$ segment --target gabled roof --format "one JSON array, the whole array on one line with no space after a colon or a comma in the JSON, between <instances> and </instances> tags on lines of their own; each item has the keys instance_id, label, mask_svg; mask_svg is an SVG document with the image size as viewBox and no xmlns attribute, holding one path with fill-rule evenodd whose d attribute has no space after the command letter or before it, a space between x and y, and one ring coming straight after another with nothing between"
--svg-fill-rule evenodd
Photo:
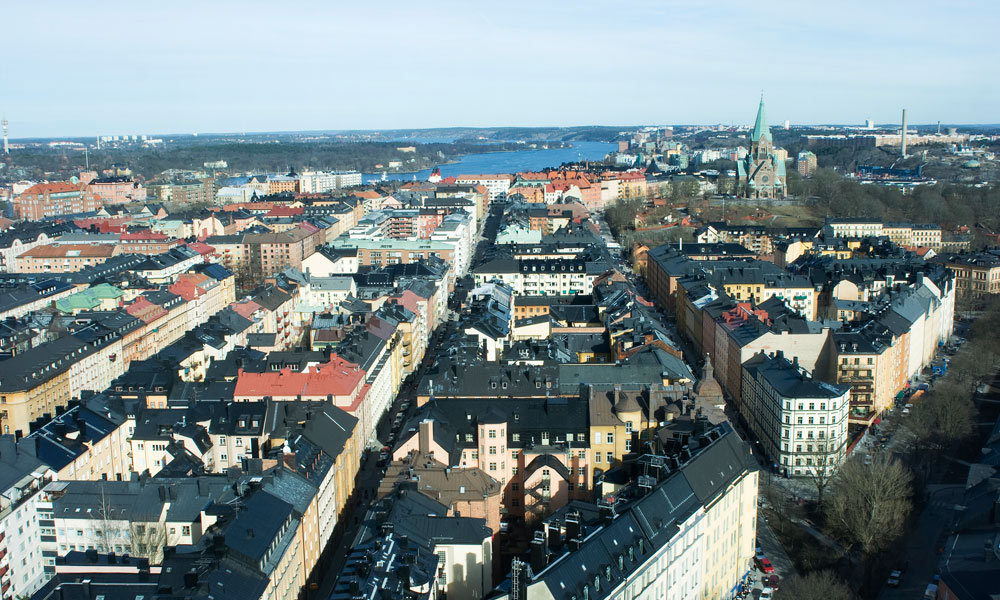
<instances>
[{"instance_id":1,"label":"gabled roof","mask_svg":"<svg viewBox=\"0 0 1000 600\"><path fill-rule=\"evenodd\" d=\"M751 141L756 142L762 139L771 140L771 134L767 123L765 107L763 96L762 94L754 127L751 136Z\"/></svg>"}]
</instances>

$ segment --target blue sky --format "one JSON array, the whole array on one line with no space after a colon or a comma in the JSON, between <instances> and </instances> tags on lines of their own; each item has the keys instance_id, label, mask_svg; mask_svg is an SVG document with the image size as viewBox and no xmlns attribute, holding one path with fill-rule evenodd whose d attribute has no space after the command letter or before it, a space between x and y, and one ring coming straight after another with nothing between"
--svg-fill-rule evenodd
<instances>
[{"instance_id":1,"label":"blue sky","mask_svg":"<svg viewBox=\"0 0 1000 600\"><path fill-rule=\"evenodd\" d=\"M905 106L911 123L996 123L1000 85L996 45L1000 3L983 1L691 2L633 0L626 2L467 1L463 2L194 2L171 0L167 2L7 2L2 9L4 52L0 110L10 121L11 137L460 126L697 123L751 123L763 89L771 122L826 123L896 122Z\"/></svg>"}]
</instances>

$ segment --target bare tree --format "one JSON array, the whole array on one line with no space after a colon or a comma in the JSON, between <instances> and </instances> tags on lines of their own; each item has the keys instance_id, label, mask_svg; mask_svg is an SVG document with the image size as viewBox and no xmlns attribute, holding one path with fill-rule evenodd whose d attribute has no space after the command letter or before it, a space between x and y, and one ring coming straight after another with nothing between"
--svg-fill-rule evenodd
<instances>
[{"instance_id":1,"label":"bare tree","mask_svg":"<svg viewBox=\"0 0 1000 600\"><path fill-rule=\"evenodd\" d=\"M856 596L844 582L828 571L822 571L801 575L795 575L783 582L781 590L781 597L799 600L853 600Z\"/></svg>"},{"instance_id":2,"label":"bare tree","mask_svg":"<svg viewBox=\"0 0 1000 600\"><path fill-rule=\"evenodd\" d=\"M116 508L102 486L100 503L97 510L97 516L92 525L96 542L96 549L100 552L125 552L137 557L146 558L153 564L159 564L163 556L163 547L169 543L166 525L163 520L155 522L134 522L127 516L124 508Z\"/></svg>"},{"instance_id":3,"label":"bare tree","mask_svg":"<svg viewBox=\"0 0 1000 600\"><path fill-rule=\"evenodd\" d=\"M158 564L162 561L164 545L168 545L168 538L165 523L161 522L153 523L128 523L128 535L132 555L148 559L151 564Z\"/></svg>"},{"instance_id":4,"label":"bare tree","mask_svg":"<svg viewBox=\"0 0 1000 600\"><path fill-rule=\"evenodd\" d=\"M903 533L906 520L912 508L912 476L909 470L898 461L880 454L868 466L857 460L851 460L841 466L832 483L832 493L825 507L828 526L832 535L841 540L850 548L859 551L865 568L865 585L869 581L872 568L880 554L892 546Z\"/></svg>"},{"instance_id":5,"label":"bare tree","mask_svg":"<svg viewBox=\"0 0 1000 600\"><path fill-rule=\"evenodd\" d=\"M828 464L828 456L824 453L820 453L817 459L817 465L811 467L807 467L806 470L817 491L817 505L822 506L824 499L824 493L832 481L836 473L837 465Z\"/></svg>"}]
</instances>

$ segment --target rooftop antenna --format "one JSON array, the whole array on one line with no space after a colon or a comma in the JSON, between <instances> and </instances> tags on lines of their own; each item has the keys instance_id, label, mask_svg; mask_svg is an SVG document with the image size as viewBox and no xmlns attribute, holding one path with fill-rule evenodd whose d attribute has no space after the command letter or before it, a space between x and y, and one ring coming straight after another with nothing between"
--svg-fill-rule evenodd
<instances>
[{"instance_id":1,"label":"rooftop antenna","mask_svg":"<svg viewBox=\"0 0 1000 600\"><path fill-rule=\"evenodd\" d=\"M0 124L2 125L3 145L3 150L4 154L9 154L8 131L8 120L4 116Z\"/></svg>"}]
</instances>

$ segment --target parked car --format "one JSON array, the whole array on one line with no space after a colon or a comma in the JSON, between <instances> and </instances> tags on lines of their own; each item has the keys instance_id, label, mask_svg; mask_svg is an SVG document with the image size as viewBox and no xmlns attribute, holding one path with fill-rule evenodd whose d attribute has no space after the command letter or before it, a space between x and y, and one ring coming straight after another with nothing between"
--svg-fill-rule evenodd
<instances>
[{"instance_id":1,"label":"parked car","mask_svg":"<svg viewBox=\"0 0 1000 600\"><path fill-rule=\"evenodd\" d=\"M766 574L772 574L775 570L772 564L769 559L764 558L758 562L758 566L761 571Z\"/></svg>"},{"instance_id":2,"label":"parked car","mask_svg":"<svg viewBox=\"0 0 1000 600\"><path fill-rule=\"evenodd\" d=\"M759 600L772 600L774 596L774 592L773 588L766 587L762 589L762 590L759 596Z\"/></svg>"},{"instance_id":3,"label":"parked car","mask_svg":"<svg viewBox=\"0 0 1000 600\"><path fill-rule=\"evenodd\" d=\"M890 575L886 583L887 586L892 587L899 587L902 575L902 572L899 570L893 570Z\"/></svg>"},{"instance_id":4,"label":"parked car","mask_svg":"<svg viewBox=\"0 0 1000 600\"><path fill-rule=\"evenodd\" d=\"M762 582L764 586L769 587L776 591L779 589L779 584L780 578L777 574L773 574L768 577L764 578L763 582Z\"/></svg>"}]
</instances>

